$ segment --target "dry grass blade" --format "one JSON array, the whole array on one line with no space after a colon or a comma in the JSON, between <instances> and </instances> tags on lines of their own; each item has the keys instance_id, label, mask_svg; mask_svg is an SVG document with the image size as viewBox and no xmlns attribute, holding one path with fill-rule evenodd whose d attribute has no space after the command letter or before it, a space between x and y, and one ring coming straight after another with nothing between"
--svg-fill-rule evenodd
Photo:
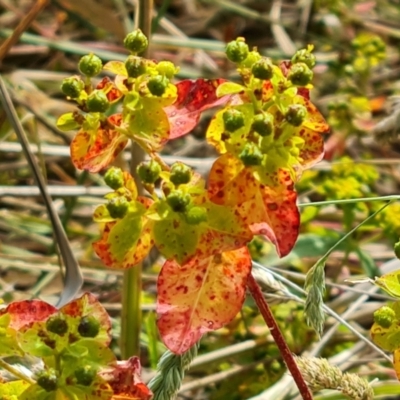
<instances>
[{"instance_id":1,"label":"dry grass blade","mask_svg":"<svg viewBox=\"0 0 400 400\"><path fill-rule=\"evenodd\" d=\"M38 0L29 12L19 23L9 38L4 42L0 48L0 62L9 51L14 44L18 41L21 35L41 11L49 2L49 0Z\"/></svg>"},{"instance_id":2,"label":"dry grass blade","mask_svg":"<svg viewBox=\"0 0 400 400\"><path fill-rule=\"evenodd\" d=\"M31 150L25 133L22 127L11 99L3 80L0 77L0 96L3 107L14 130L23 148L24 153L38 185L47 209L53 228L55 237L66 269L64 289L58 302L57 306L61 306L72 300L80 289L83 283L83 280L79 265L74 255L63 227L56 211L53 205L52 200L47 190L45 182L37 162Z\"/></svg>"}]
</instances>

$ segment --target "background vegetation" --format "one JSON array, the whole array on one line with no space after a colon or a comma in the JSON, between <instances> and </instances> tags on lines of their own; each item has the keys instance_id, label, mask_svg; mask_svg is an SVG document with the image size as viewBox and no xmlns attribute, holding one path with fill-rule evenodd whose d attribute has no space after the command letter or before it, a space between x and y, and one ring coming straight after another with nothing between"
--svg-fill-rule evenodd
<instances>
[{"instance_id":1,"label":"background vegetation","mask_svg":"<svg viewBox=\"0 0 400 400\"><path fill-rule=\"evenodd\" d=\"M256 271L290 347L294 354L326 357L342 371L356 372L373 383L376 399L400 395L399 385L391 364L346 327L329 316L321 339L306 324L304 316L304 295L291 286L291 282L301 287L311 266L356 225L382 207L383 201L362 201L341 205L305 206L311 202L364 198L398 194L400 181L398 127L400 123L399 93L400 89L399 41L400 37L400 4L397 0L361 1L319 0L293 1L164 0L155 2L150 58L170 60L181 67L178 78L221 77L236 80L238 74L224 56L225 43L241 35L262 53L276 60L290 58L297 49L313 43L317 60L314 76L313 101L325 115L332 129L326 140L326 159L306 173L297 188L302 206L301 234L293 253L279 260L272 245L259 240L252 243L253 257L269 269ZM91 244L98 236L97 226L92 221L92 211L108 190L101 175L76 171L70 162L68 145L74 136L55 129L55 122L60 114L75 109L60 92L61 80L75 73L81 55L93 52L104 60L124 60L127 54L121 43L125 34L133 29L135 2L128 0L57 0L46 7L7 54L1 54L1 70L48 181L48 185L84 274L85 290L95 293L113 318L115 344L112 349L118 354L122 274L105 268L94 255ZM24 156L4 113L0 108L0 296L6 302L35 297L55 303L62 288L62 277L49 220ZM296 390L264 323L249 298L240 315L228 326L205 337L179 395L181 399L296 399ZM325 303L368 339L374 311L388 301L388 297L368 283L352 285L344 281L376 276L400 268L394 257L393 245L400 237L400 204L394 203L366 223L331 253L326 263L327 289ZM155 323L155 280L163 261L155 254L144 265L142 295L144 316L141 337L144 380L152 378L158 360L165 348L158 339ZM208 170L215 153L203 138L212 112L205 115L193 134L169 143L163 154L168 161L178 159L194 166L203 174ZM6 39L35 2L28 0L0 0L0 36ZM343 399L345 394L324 390L315 395L315 399ZM128 166L130 151L116 161L119 166ZM312 375L318 366L306 364L305 369Z\"/></svg>"}]
</instances>

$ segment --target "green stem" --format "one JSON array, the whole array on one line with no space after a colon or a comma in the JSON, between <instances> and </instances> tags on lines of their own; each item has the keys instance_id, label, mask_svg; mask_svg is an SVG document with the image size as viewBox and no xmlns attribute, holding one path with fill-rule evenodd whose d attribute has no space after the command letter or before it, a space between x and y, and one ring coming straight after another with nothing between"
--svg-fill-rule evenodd
<instances>
[{"instance_id":1,"label":"green stem","mask_svg":"<svg viewBox=\"0 0 400 400\"><path fill-rule=\"evenodd\" d=\"M35 381L29 377L24 374L16 368L6 362L0 358L0 368L1 368L7 371L14 376L18 378L31 384L35 384Z\"/></svg>"},{"instance_id":2,"label":"green stem","mask_svg":"<svg viewBox=\"0 0 400 400\"><path fill-rule=\"evenodd\" d=\"M140 338L142 317L141 308L141 294L142 282L141 277L142 269L142 265L140 264L134 267L124 271L122 294L121 336L121 341L120 345L122 358L127 359L134 355L140 356Z\"/></svg>"},{"instance_id":3,"label":"green stem","mask_svg":"<svg viewBox=\"0 0 400 400\"><path fill-rule=\"evenodd\" d=\"M120 345L122 358L127 359L134 355L140 356L140 338L142 319L141 302L142 280L142 264L139 264L134 267L129 269L124 272L123 282L122 303L121 328L121 340ZM141 29L150 41L153 6L153 0L139 0L137 3L135 27ZM139 163L143 161L145 157L145 153L136 143L132 143L131 158L131 174L134 178L137 186L139 195L143 194L143 187L140 180L137 176L136 169ZM145 58L147 54L142 54Z\"/></svg>"}]
</instances>

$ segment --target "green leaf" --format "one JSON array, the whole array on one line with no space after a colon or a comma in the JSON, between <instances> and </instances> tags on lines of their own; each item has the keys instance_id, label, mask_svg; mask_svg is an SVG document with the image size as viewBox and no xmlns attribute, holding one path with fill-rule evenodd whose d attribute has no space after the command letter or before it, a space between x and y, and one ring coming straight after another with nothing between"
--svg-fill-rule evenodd
<instances>
[{"instance_id":1,"label":"green leaf","mask_svg":"<svg viewBox=\"0 0 400 400\"><path fill-rule=\"evenodd\" d=\"M173 213L168 219L154 222L154 236L155 244L163 256L167 259L174 259L180 264L189 258L196 250L199 237L199 233L200 227L186 223L177 213Z\"/></svg>"},{"instance_id":2,"label":"green leaf","mask_svg":"<svg viewBox=\"0 0 400 400\"><path fill-rule=\"evenodd\" d=\"M151 98L142 98L143 107L137 110L131 117L129 123L129 131L133 134L133 138L145 143L149 149L156 151L160 150L169 137L170 125L166 114L161 105L157 103L157 99Z\"/></svg>"},{"instance_id":3,"label":"green leaf","mask_svg":"<svg viewBox=\"0 0 400 400\"><path fill-rule=\"evenodd\" d=\"M104 65L103 70L108 71L117 75L120 75L127 76L127 73L124 62L120 61L111 61L109 62L108 62Z\"/></svg>"},{"instance_id":4,"label":"green leaf","mask_svg":"<svg viewBox=\"0 0 400 400\"><path fill-rule=\"evenodd\" d=\"M9 328L10 318L10 314L5 314L0 317L0 356L2 357L11 355L22 354L21 350L16 339L16 332L13 328Z\"/></svg>"},{"instance_id":5,"label":"green leaf","mask_svg":"<svg viewBox=\"0 0 400 400\"><path fill-rule=\"evenodd\" d=\"M56 124L58 129L62 131L68 131L78 129L80 125L76 122L74 117L74 113L67 113L60 116Z\"/></svg>"},{"instance_id":6,"label":"green leaf","mask_svg":"<svg viewBox=\"0 0 400 400\"><path fill-rule=\"evenodd\" d=\"M216 93L217 97L221 97L226 95L235 94L245 91L245 87L239 84L231 82L225 82L218 86Z\"/></svg>"},{"instance_id":7,"label":"green leaf","mask_svg":"<svg viewBox=\"0 0 400 400\"><path fill-rule=\"evenodd\" d=\"M374 284L378 286L390 295L396 298L400 298L400 270L398 270L384 275L380 277L375 278Z\"/></svg>"},{"instance_id":8,"label":"green leaf","mask_svg":"<svg viewBox=\"0 0 400 400\"><path fill-rule=\"evenodd\" d=\"M30 385L28 382L22 380L18 380L16 381L6 382L2 382L0 385L0 398L3 400L18 400L21 393L27 389Z\"/></svg>"}]
</instances>

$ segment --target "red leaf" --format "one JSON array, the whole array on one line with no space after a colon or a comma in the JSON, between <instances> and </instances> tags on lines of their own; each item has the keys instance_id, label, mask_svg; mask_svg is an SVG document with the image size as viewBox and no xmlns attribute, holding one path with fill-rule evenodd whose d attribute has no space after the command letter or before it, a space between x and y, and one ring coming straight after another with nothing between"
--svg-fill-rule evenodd
<instances>
[{"instance_id":1,"label":"red leaf","mask_svg":"<svg viewBox=\"0 0 400 400\"><path fill-rule=\"evenodd\" d=\"M163 342L173 353L180 354L186 351L201 338L204 333L218 329L230 322L241 309L245 297L247 277L251 270L251 260L247 247L201 259L195 258L181 266L173 260L166 261L159 276L157 286L158 290L157 311L159 317L158 326Z\"/></svg>"},{"instance_id":2,"label":"red leaf","mask_svg":"<svg viewBox=\"0 0 400 400\"><path fill-rule=\"evenodd\" d=\"M44 321L51 315L57 312L57 309L53 306L49 304L39 300L28 300L22 301L14 302L10 304L4 309L0 310L0 315L6 314L6 313L10 315L10 322L9 327L18 330L34 322L39 322Z\"/></svg>"},{"instance_id":3,"label":"red leaf","mask_svg":"<svg viewBox=\"0 0 400 400\"><path fill-rule=\"evenodd\" d=\"M180 82L176 85L178 92L178 98L174 104L164 109L169 118L170 126L170 134L169 139L174 139L184 135L191 131L198 123L201 113L206 110L213 107L225 104L231 96L224 96L219 99L216 95L216 90L220 84L227 80L221 79L208 80L206 79L199 79L195 80L185 80Z\"/></svg>"},{"instance_id":4,"label":"red leaf","mask_svg":"<svg viewBox=\"0 0 400 400\"><path fill-rule=\"evenodd\" d=\"M143 383L140 376L141 374L141 367L139 357L132 357L127 360L122 361L118 361L107 370L100 372L100 376L107 381L112 388L114 393L112 400L126 400L130 399L135 400L150 400L153 395L149 388Z\"/></svg>"},{"instance_id":5,"label":"red leaf","mask_svg":"<svg viewBox=\"0 0 400 400\"><path fill-rule=\"evenodd\" d=\"M95 88L99 90L104 89L104 91L106 95L109 102L112 103L117 101L122 97L122 93L118 90L113 82L111 82L110 78L106 77L104 77L98 84Z\"/></svg>"}]
</instances>

